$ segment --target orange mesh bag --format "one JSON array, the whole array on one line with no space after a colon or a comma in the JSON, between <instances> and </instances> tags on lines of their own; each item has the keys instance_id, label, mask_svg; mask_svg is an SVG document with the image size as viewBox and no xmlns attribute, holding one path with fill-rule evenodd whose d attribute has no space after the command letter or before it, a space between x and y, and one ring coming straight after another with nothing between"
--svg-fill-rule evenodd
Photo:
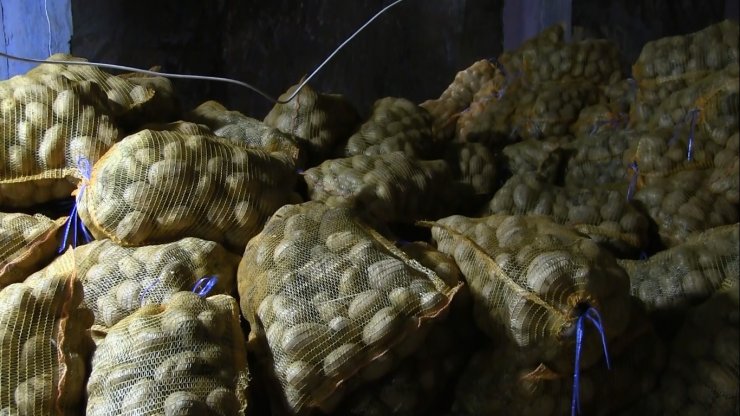
<instances>
[{"instance_id":1,"label":"orange mesh bag","mask_svg":"<svg viewBox=\"0 0 740 416\"><path fill-rule=\"evenodd\" d=\"M214 415L235 416L242 415L247 405L246 394L248 374L244 336L241 331L238 305L234 298L226 295L217 295L204 298L194 293L185 291L174 294L164 305L147 305L114 325L98 346L92 360L92 370L87 385L87 416L116 415L124 416L148 414L169 415Z\"/></svg>"},{"instance_id":2,"label":"orange mesh bag","mask_svg":"<svg viewBox=\"0 0 740 416\"><path fill-rule=\"evenodd\" d=\"M515 346L507 344L494 348L486 347L476 353L468 364L458 384L452 414L462 416L496 415L500 414L515 415L558 416L572 414L613 415L645 396L653 389L666 360L665 347L643 314L636 314L629 326L629 331L616 342L611 344L608 349L610 369L603 363L579 372L577 383L574 379L573 369L567 372L556 372L547 365L521 355Z\"/></svg>"},{"instance_id":3,"label":"orange mesh bag","mask_svg":"<svg viewBox=\"0 0 740 416\"><path fill-rule=\"evenodd\" d=\"M90 179L81 185L77 206L80 217L97 239L108 238L120 245L140 245L174 241L187 236L215 241L236 252L241 251L251 237L257 234L266 220L276 209L297 197L292 190L297 175L291 162L283 155L270 154L233 144L213 136L187 135L174 132L144 130L128 137L117 144L94 166Z\"/></svg>"},{"instance_id":4,"label":"orange mesh bag","mask_svg":"<svg viewBox=\"0 0 740 416\"><path fill-rule=\"evenodd\" d=\"M294 135L280 131L276 128L271 127L260 121L249 117L237 111L231 111L216 101L206 101L186 115L187 119L210 127L215 135L236 143L252 148L259 149L269 152L281 152L289 156L295 163L298 168L306 164L306 150L308 142Z\"/></svg>"},{"instance_id":5,"label":"orange mesh bag","mask_svg":"<svg viewBox=\"0 0 740 416\"><path fill-rule=\"evenodd\" d=\"M564 185L573 188L588 188L618 183L623 184L627 183L629 177L625 169L626 165L623 161L623 155L630 146L634 132L627 130L620 130L615 132L608 130L604 130L591 135L578 138L565 147L573 152L565 168Z\"/></svg>"},{"instance_id":6,"label":"orange mesh bag","mask_svg":"<svg viewBox=\"0 0 740 416\"><path fill-rule=\"evenodd\" d=\"M214 294L222 293L227 294L236 293L235 278L239 257L228 252L217 243L193 238L186 238L172 243L139 247L121 247L108 240L98 240L74 249L76 260L76 277L84 289L84 297L81 306L93 312L95 329L103 332L145 305L165 303L176 292L191 289L203 277L214 277L218 279L210 291ZM57 260L47 267L54 270L64 265Z\"/></svg>"},{"instance_id":7,"label":"orange mesh bag","mask_svg":"<svg viewBox=\"0 0 740 416\"><path fill-rule=\"evenodd\" d=\"M568 133L571 125L577 121L579 114L583 108L595 104L599 99L599 91L595 84L580 82L557 83L550 82L536 86L530 93L533 98L529 104L530 98L523 99L517 107L512 120L515 128L519 135L526 139L531 138L540 138L552 136L562 136Z\"/></svg>"},{"instance_id":8,"label":"orange mesh bag","mask_svg":"<svg viewBox=\"0 0 740 416\"><path fill-rule=\"evenodd\" d=\"M632 120L636 122L645 121L650 118L654 109L674 92L683 89L713 72L718 71L729 65L738 63L738 21L726 20L687 35L666 37L646 43L631 71L638 85L637 98L632 110Z\"/></svg>"},{"instance_id":9,"label":"orange mesh bag","mask_svg":"<svg viewBox=\"0 0 740 416\"><path fill-rule=\"evenodd\" d=\"M527 91L520 87L521 83L515 80L512 84L501 88L498 94L494 96L487 96L475 101L458 116L455 128L455 140L462 142L478 142L499 147L516 140L516 132L513 127L513 116L520 102L533 101L534 97Z\"/></svg>"},{"instance_id":10,"label":"orange mesh bag","mask_svg":"<svg viewBox=\"0 0 740 416\"><path fill-rule=\"evenodd\" d=\"M61 258L65 266L56 271L44 269L30 276L22 283L11 284L0 291L0 414L12 416L21 415L47 416L58 415L83 415L84 390L88 359L92 344L86 332L92 322L88 312L76 309L82 298L82 287L74 276L74 261L73 254L69 251Z\"/></svg>"},{"instance_id":11,"label":"orange mesh bag","mask_svg":"<svg viewBox=\"0 0 740 416\"><path fill-rule=\"evenodd\" d=\"M690 311L682 327L671 342L667 369L661 375L658 388L646 395L642 401L628 410L624 415L647 414L668 414L685 416L712 415L728 415L737 414L740 409L740 369L738 365L738 356L740 356L740 336L738 314L740 289L736 280L733 284L714 294L709 300Z\"/></svg>"},{"instance_id":12,"label":"orange mesh bag","mask_svg":"<svg viewBox=\"0 0 740 416\"><path fill-rule=\"evenodd\" d=\"M473 101L475 95L482 87L490 82L494 83L493 89L497 90L504 81L501 72L489 61L484 59L477 61L467 68L457 73L453 81L446 89L439 98L423 102L419 105L430 112L434 120L433 129L443 138L448 138L452 135L457 115L468 107Z\"/></svg>"},{"instance_id":13,"label":"orange mesh bag","mask_svg":"<svg viewBox=\"0 0 740 416\"><path fill-rule=\"evenodd\" d=\"M122 136L113 119L109 101L100 85L93 81L72 81L61 73L43 67L48 66L56 71L64 71L63 67L42 64L25 75L19 75L4 81L0 81L0 130L4 142L0 149L0 207L25 207L67 197L74 188L74 183L83 177L79 167L79 160L84 159L94 162Z\"/></svg>"},{"instance_id":14,"label":"orange mesh bag","mask_svg":"<svg viewBox=\"0 0 740 416\"><path fill-rule=\"evenodd\" d=\"M33 273L39 270L55 257L60 238L60 231L65 218L55 221L39 214L35 215L0 213L0 289L12 283L20 282Z\"/></svg>"},{"instance_id":15,"label":"orange mesh bag","mask_svg":"<svg viewBox=\"0 0 740 416\"><path fill-rule=\"evenodd\" d=\"M434 152L436 145L432 131L432 116L428 111L408 100L403 98L386 97L375 101L370 116L348 140L344 148L344 156L352 156L361 154L370 155L377 155L390 153L396 151L403 151L407 156L423 158L431 156Z\"/></svg>"},{"instance_id":16,"label":"orange mesh bag","mask_svg":"<svg viewBox=\"0 0 740 416\"><path fill-rule=\"evenodd\" d=\"M566 225L587 235L597 242L601 243L619 253L635 254L647 246L649 219L631 202L626 200L623 189L593 188L567 188L550 184L531 175L514 175L497 192L488 204L487 214L523 214L546 215L558 223Z\"/></svg>"},{"instance_id":17,"label":"orange mesh bag","mask_svg":"<svg viewBox=\"0 0 740 416\"><path fill-rule=\"evenodd\" d=\"M456 179L460 182L471 187L474 195L488 195L493 194L497 172L497 163L493 154L486 146L480 143L450 143L447 147L445 159L452 170Z\"/></svg>"},{"instance_id":18,"label":"orange mesh bag","mask_svg":"<svg viewBox=\"0 0 740 416\"><path fill-rule=\"evenodd\" d=\"M306 171L304 176L312 200L320 201L334 207L351 207L374 221L389 222L401 222L412 221L423 218L435 218L456 211L461 201L457 198L459 188L454 182L450 168L444 160L420 161L407 157L402 151L373 156L361 155L340 159L332 159Z\"/></svg>"},{"instance_id":19,"label":"orange mesh bag","mask_svg":"<svg viewBox=\"0 0 740 416\"><path fill-rule=\"evenodd\" d=\"M562 137L550 137L543 140L528 139L514 144L509 145L503 148L504 163L509 172L515 175L528 175L533 173L542 180L553 182L559 182L562 174L562 165L566 159L566 155L565 148L570 138L567 135Z\"/></svg>"},{"instance_id":20,"label":"orange mesh bag","mask_svg":"<svg viewBox=\"0 0 740 416\"><path fill-rule=\"evenodd\" d=\"M572 357L576 324L588 310L600 310L606 343L620 337L630 319L631 307L628 277L612 256L590 239L545 217L495 215L482 218L469 218L456 215L431 223L423 223L432 227L432 235L440 251L452 255L463 273L474 299L474 317L479 327L492 339L509 338L527 357L534 357L552 366L554 371L562 371ZM594 364L601 355L601 339L595 334L586 334L583 346L582 365L586 368Z\"/></svg>"},{"instance_id":21,"label":"orange mesh bag","mask_svg":"<svg viewBox=\"0 0 740 416\"><path fill-rule=\"evenodd\" d=\"M305 85L295 97L295 98L286 104L276 104L266 116L263 122L268 126L273 127L307 141L308 161L308 166L314 166L320 163L330 156L336 145L349 137L361 120L354 107L342 95L318 93L308 85ZM286 100L296 89L298 85L293 85L278 100Z\"/></svg>"},{"instance_id":22,"label":"orange mesh bag","mask_svg":"<svg viewBox=\"0 0 740 416\"><path fill-rule=\"evenodd\" d=\"M643 206L644 210L656 224L658 232L662 242L667 248L683 243L692 234L720 226L737 223L740 219L740 214L737 207L721 195L712 194L707 185L707 180L711 174L711 170L686 170L664 177L655 177L651 183L641 188L634 193L634 199Z\"/></svg>"},{"instance_id":23,"label":"orange mesh bag","mask_svg":"<svg viewBox=\"0 0 740 416\"><path fill-rule=\"evenodd\" d=\"M681 311L708 298L716 291L739 279L740 269L739 264L740 242L738 236L740 225L736 224L713 228L699 234L690 236L684 243L658 253L645 260L619 260L620 265L626 270L630 277L632 294L643 301L649 311Z\"/></svg>"},{"instance_id":24,"label":"orange mesh bag","mask_svg":"<svg viewBox=\"0 0 740 416\"><path fill-rule=\"evenodd\" d=\"M451 286L433 271L407 256L390 242L362 223L348 209L332 208L312 201L298 205L286 205L274 214L261 233L249 242L238 271L238 283L242 313L249 320L258 353L263 356L263 365L271 364L272 382L276 390L275 396L289 413L302 414L318 409L332 410L343 395L369 379L376 379L398 367L399 362L414 351L409 346L423 344L424 327L433 324L445 312L459 285Z\"/></svg>"}]
</instances>

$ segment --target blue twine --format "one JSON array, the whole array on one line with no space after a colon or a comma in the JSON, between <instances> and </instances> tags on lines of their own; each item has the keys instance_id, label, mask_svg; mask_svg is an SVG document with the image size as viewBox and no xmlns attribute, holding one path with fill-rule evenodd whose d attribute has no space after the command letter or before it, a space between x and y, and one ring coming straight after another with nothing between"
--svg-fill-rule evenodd
<instances>
[{"instance_id":1,"label":"blue twine","mask_svg":"<svg viewBox=\"0 0 740 416\"><path fill-rule=\"evenodd\" d=\"M697 119L697 115L698 115L700 111L698 108L694 108L687 113L687 117L689 117L690 126L690 130L688 139L687 160L690 161L693 159L693 148L695 129Z\"/></svg>"},{"instance_id":2,"label":"blue twine","mask_svg":"<svg viewBox=\"0 0 740 416\"><path fill-rule=\"evenodd\" d=\"M580 360L584 334L584 318L588 319L595 326L601 337L607 369L611 370L611 364L608 353L605 331L598 311L594 308L589 306L578 318L576 330L576 340L575 361L573 391L571 406L571 416L575 416L581 413L580 398Z\"/></svg>"},{"instance_id":3,"label":"blue twine","mask_svg":"<svg viewBox=\"0 0 740 416\"><path fill-rule=\"evenodd\" d=\"M197 294L201 297L205 297L213 288L216 284L218 279L217 276L207 276L198 280L195 284L192 291Z\"/></svg>"},{"instance_id":4,"label":"blue twine","mask_svg":"<svg viewBox=\"0 0 740 416\"><path fill-rule=\"evenodd\" d=\"M627 192L627 202L631 201L634 196L637 184L637 180L639 175L639 167L637 161L633 161L628 167L633 170L633 174L630 181Z\"/></svg>"},{"instance_id":5,"label":"blue twine","mask_svg":"<svg viewBox=\"0 0 740 416\"><path fill-rule=\"evenodd\" d=\"M78 167L84 179L80 187L69 216L65 222L64 231L62 241L58 249L57 253L61 254L65 250L71 230L73 233L72 248L77 247L78 243L78 231L81 232L85 244L94 240L94 238L82 222L78 215L78 203L83 194L92 173L92 168L88 159L80 156L77 161Z\"/></svg>"},{"instance_id":6,"label":"blue twine","mask_svg":"<svg viewBox=\"0 0 740 416\"><path fill-rule=\"evenodd\" d=\"M607 125L613 129L617 129L620 127L627 127L628 117L627 113L619 112L616 117L596 122L589 133L589 135L593 135L603 126Z\"/></svg>"},{"instance_id":7,"label":"blue twine","mask_svg":"<svg viewBox=\"0 0 740 416\"><path fill-rule=\"evenodd\" d=\"M143 305L144 298L155 285L159 283L161 277L157 277L154 281L147 286L140 294L139 299L140 305Z\"/></svg>"}]
</instances>

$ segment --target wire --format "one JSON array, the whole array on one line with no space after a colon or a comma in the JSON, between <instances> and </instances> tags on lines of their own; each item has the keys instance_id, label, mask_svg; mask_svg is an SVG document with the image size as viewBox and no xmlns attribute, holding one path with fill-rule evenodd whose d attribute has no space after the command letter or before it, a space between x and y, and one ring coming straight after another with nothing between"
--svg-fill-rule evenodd
<instances>
[{"instance_id":1,"label":"wire","mask_svg":"<svg viewBox=\"0 0 740 416\"><path fill-rule=\"evenodd\" d=\"M48 53L50 57L52 53L52 51L51 53L52 47L52 34L51 25L48 8L48 0L44 0L44 8L46 19L48 30Z\"/></svg>"},{"instance_id":2,"label":"wire","mask_svg":"<svg viewBox=\"0 0 740 416\"><path fill-rule=\"evenodd\" d=\"M258 94L269 101L276 104L286 104L293 100L310 80L321 71L326 64L342 49L369 25L391 8L406 0L396 0L382 9L381 9L336 48L309 74L287 98L282 100L275 98L249 83L229 78L198 75L180 74L159 72L121 65L101 63L86 61L68 61L46 60L23 57L12 55L4 52L0 52L0 56L10 59L19 61L43 64L74 65L92 66L102 68L126 71L161 77L176 79L187 79L213 81L234 84L248 89ZM47 22L50 24L47 10ZM49 35L51 38L51 31L49 27Z\"/></svg>"}]
</instances>

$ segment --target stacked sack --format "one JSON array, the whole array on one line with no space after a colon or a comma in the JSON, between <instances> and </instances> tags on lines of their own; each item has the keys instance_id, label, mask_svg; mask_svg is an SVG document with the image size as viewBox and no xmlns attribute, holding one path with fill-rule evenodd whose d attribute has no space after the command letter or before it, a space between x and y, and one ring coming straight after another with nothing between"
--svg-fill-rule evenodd
<instances>
[{"instance_id":1,"label":"stacked sack","mask_svg":"<svg viewBox=\"0 0 740 416\"><path fill-rule=\"evenodd\" d=\"M216 101L206 101L187 114L186 118L190 121L208 126L215 135L249 147L263 150L269 152L283 152L292 159L299 168L304 166L306 162L306 152L307 144L305 140L291 134L285 133L258 120L249 117L237 111L231 111Z\"/></svg>"},{"instance_id":2,"label":"stacked sack","mask_svg":"<svg viewBox=\"0 0 740 416\"><path fill-rule=\"evenodd\" d=\"M74 183L83 177L79 164L82 158L93 164L116 142L121 138L122 134L116 124L111 102L99 83L89 80L80 80L72 75L66 76L65 67L46 64L25 73L0 82L0 127L3 137L3 151L0 158L0 205L6 207L26 207L68 197L74 187Z\"/></svg>"},{"instance_id":3,"label":"stacked sack","mask_svg":"<svg viewBox=\"0 0 740 416\"><path fill-rule=\"evenodd\" d=\"M247 405L246 394L248 375L244 337L239 326L239 312L237 302L228 295L217 295L204 298L194 293L185 291L173 294L164 305L146 305L113 326L98 345L92 360L92 370L87 383L87 406L85 415L100 416L131 414L196 415L216 414L227 416L242 415Z\"/></svg>"},{"instance_id":4,"label":"stacked sack","mask_svg":"<svg viewBox=\"0 0 740 416\"><path fill-rule=\"evenodd\" d=\"M502 153L505 167L512 175L529 175L534 174L542 180L552 182L558 182L563 165L566 159L566 148L568 137L551 137L543 140L530 139L521 141L517 143L509 145L503 148Z\"/></svg>"},{"instance_id":5,"label":"stacked sack","mask_svg":"<svg viewBox=\"0 0 740 416\"><path fill-rule=\"evenodd\" d=\"M23 283L14 283L0 290L0 373L2 377L0 388L0 413L6 415L78 415L83 413L85 380L89 365L88 359L92 346L87 331L92 322L89 312L77 308L83 297L81 284L73 278L74 258L70 251L59 260L65 265L54 272L46 269L29 276Z\"/></svg>"},{"instance_id":6,"label":"stacked sack","mask_svg":"<svg viewBox=\"0 0 740 416\"><path fill-rule=\"evenodd\" d=\"M279 102L271 110L263 120L266 125L295 136L306 142L308 154L308 166L315 166L331 155L336 145L350 136L359 122L359 116L356 111L346 99L340 95L319 93L308 85L304 85L297 93L292 100L286 103L282 102L293 96L299 84L293 86L278 98Z\"/></svg>"},{"instance_id":7,"label":"stacked sack","mask_svg":"<svg viewBox=\"0 0 740 416\"><path fill-rule=\"evenodd\" d=\"M108 152L102 160L94 166L90 179L81 185L78 206L80 217L96 238L108 238L120 245L139 245L173 241L186 236L202 238L223 244L229 249L240 253L250 238L257 234L268 217L281 206L298 198L292 191L296 176L292 161L285 155L260 151L234 144L214 136L189 135L168 131L143 130L124 139Z\"/></svg>"},{"instance_id":8,"label":"stacked sack","mask_svg":"<svg viewBox=\"0 0 740 416\"><path fill-rule=\"evenodd\" d=\"M457 281L447 282L439 275L409 257L387 240L363 224L347 209L329 207L314 201L298 205L287 205L274 214L261 233L249 242L238 271L238 283L242 313L249 320L256 351L271 377L274 405L293 414L304 414L317 409L331 411L341 399L343 394L368 381L377 379L398 367L400 361L423 343L425 326L433 324L447 308L459 285Z\"/></svg>"},{"instance_id":9,"label":"stacked sack","mask_svg":"<svg viewBox=\"0 0 740 416\"><path fill-rule=\"evenodd\" d=\"M10 284L20 282L33 273L39 270L49 262L55 255L59 243L60 229L62 221L54 221L40 214L30 215L18 213L12 214L0 213L0 289Z\"/></svg>"},{"instance_id":10,"label":"stacked sack","mask_svg":"<svg viewBox=\"0 0 740 416\"><path fill-rule=\"evenodd\" d=\"M684 243L658 253L645 260L619 260L620 265L630 274L631 292L642 300L650 312L684 310L691 306L704 301L716 291L738 280L740 271L738 247L740 247L740 225L736 224L713 228L701 233L691 235Z\"/></svg>"}]
</instances>

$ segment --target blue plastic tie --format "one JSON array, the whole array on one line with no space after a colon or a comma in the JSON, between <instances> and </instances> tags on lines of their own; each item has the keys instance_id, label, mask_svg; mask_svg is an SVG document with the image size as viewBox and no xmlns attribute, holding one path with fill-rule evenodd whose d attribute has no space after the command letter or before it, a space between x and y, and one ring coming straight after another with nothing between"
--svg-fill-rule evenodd
<instances>
[{"instance_id":1,"label":"blue plastic tie","mask_svg":"<svg viewBox=\"0 0 740 416\"><path fill-rule=\"evenodd\" d=\"M218 279L217 276L207 276L198 280L195 284L192 291L197 294L201 297L206 297L216 284Z\"/></svg>"},{"instance_id":2,"label":"blue plastic tie","mask_svg":"<svg viewBox=\"0 0 740 416\"><path fill-rule=\"evenodd\" d=\"M70 231L73 232L72 248L77 247L78 243L78 231L82 234L82 238L85 244L95 240L79 217L77 208L79 201L83 194L88 182L91 178L92 168L88 159L80 156L77 161L78 167L84 179L83 180L78 193L73 204L70 214L65 222L63 237L57 252L60 254L65 250L69 237Z\"/></svg>"},{"instance_id":3,"label":"blue plastic tie","mask_svg":"<svg viewBox=\"0 0 740 416\"><path fill-rule=\"evenodd\" d=\"M697 117L700 111L698 108L694 108L687 113L687 117L689 117L690 129L688 139L687 160L690 161L693 159L693 147L695 131L696 121L697 123Z\"/></svg>"},{"instance_id":4,"label":"blue plastic tie","mask_svg":"<svg viewBox=\"0 0 740 416\"><path fill-rule=\"evenodd\" d=\"M633 199L637 184L637 180L639 175L639 167L637 161L633 161L629 166L630 170L631 168L633 172L632 178L631 176L627 192L627 200L628 202Z\"/></svg>"},{"instance_id":5,"label":"blue plastic tie","mask_svg":"<svg viewBox=\"0 0 740 416\"><path fill-rule=\"evenodd\" d=\"M589 320L595 326L601 337L607 369L611 370L611 364L608 352L605 332L600 315L596 309L592 307L588 307L578 318L576 330L576 342L575 359L574 378L571 408L571 416L575 416L581 413L580 398L580 360L584 334L584 318Z\"/></svg>"},{"instance_id":6,"label":"blue plastic tie","mask_svg":"<svg viewBox=\"0 0 740 416\"><path fill-rule=\"evenodd\" d=\"M140 304L143 305L144 298L154 286L158 284L160 280L160 277L157 277L154 281L147 286L140 294L139 299Z\"/></svg>"}]
</instances>

